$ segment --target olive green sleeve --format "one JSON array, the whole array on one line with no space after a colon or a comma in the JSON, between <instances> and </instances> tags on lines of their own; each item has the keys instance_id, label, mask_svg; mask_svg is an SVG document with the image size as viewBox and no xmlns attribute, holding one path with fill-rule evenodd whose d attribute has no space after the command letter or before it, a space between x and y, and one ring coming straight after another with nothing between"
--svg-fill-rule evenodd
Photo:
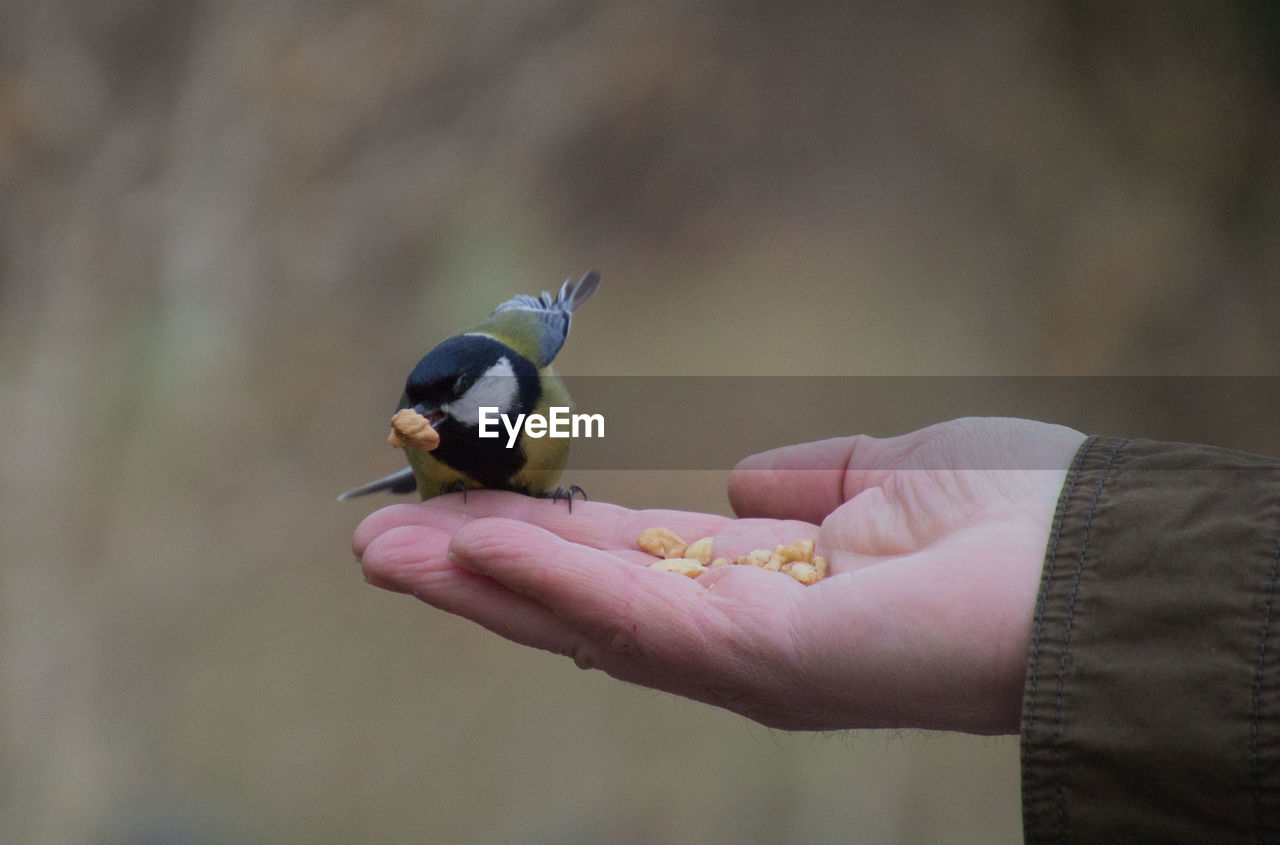
<instances>
[{"instance_id":1,"label":"olive green sleeve","mask_svg":"<svg viewBox=\"0 0 1280 845\"><path fill-rule=\"evenodd\" d=\"M1021 728L1024 831L1027 841L1280 841L1280 605L1275 598L1280 557L1280 461L1211 447L1092 436L1080 449L1065 482L1050 537L1033 624Z\"/></svg>"}]
</instances>

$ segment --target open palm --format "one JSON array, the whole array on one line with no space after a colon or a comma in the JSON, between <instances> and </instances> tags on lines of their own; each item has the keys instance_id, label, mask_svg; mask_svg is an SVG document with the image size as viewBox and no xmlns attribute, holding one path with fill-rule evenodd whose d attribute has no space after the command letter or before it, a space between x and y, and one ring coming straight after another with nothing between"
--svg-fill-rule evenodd
<instances>
[{"instance_id":1,"label":"open palm","mask_svg":"<svg viewBox=\"0 0 1280 845\"><path fill-rule=\"evenodd\" d=\"M491 490L386 508L369 516L356 531L353 547L369 581L472 620L511 640L572 657L583 668L600 668L614 677L719 705L774 727L794 729L907 726L997 733L1017 730L1033 605L1058 492L1082 434L1063 427L1012 419L965 419L885 440L858 436L787 447L746 459L730 478L730 499L740 519L677 511L635 511L604 503L576 502L571 513L561 504ZM694 579L647 569L653 559L635 545L640 531L661 525L689 539L713 536L717 556L731 557L810 536L832 567L827 579L807 587L781 574L746 566L720 567Z\"/></svg>"}]
</instances>

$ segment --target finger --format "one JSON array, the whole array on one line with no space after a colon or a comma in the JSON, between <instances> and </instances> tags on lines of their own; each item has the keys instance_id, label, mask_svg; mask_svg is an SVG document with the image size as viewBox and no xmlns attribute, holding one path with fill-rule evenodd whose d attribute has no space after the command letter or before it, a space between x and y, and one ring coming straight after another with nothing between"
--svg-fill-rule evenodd
<instances>
[{"instance_id":1,"label":"finger","mask_svg":"<svg viewBox=\"0 0 1280 845\"><path fill-rule=\"evenodd\" d=\"M606 659L635 657L641 651L650 659L673 661L686 652L689 639L698 635L689 628L701 612L699 596L706 589L689 579L632 565L614 555L569 542L539 527L501 518L471 521L454 535L450 550L454 559L468 570L488 576L505 587L549 609L552 614L607 652Z\"/></svg>"},{"instance_id":2,"label":"finger","mask_svg":"<svg viewBox=\"0 0 1280 845\"><path fill-rule=\"evenodd\" d=\"M362 566L368 581L376 586L412 595L433 607L467 618L504 637L521 644L580 659L586 644L584 637L535 601L515 593L488 577L459 567L447 557L449 536L423 527L410 525L393 528L371 541L366 549Z\"/></svg>"},{"instance_id":3,"label":"finger","mask_svg":"<svg viewBox=\"0 0 1280 845\"><path fill-rule=\"evenodd\" d=\"M503 491L483 490L470 493L465 503L453 497L437 506L470 519L501 517L517 520L546 529L571 542L598 548L636 548L636 537L645 529L658 526L670 528L690 540L715 533L733 520L726 517L700 513L660 509L634 510L604 502L576 501L571 511L565 503ZM432 508L436 500L432 500L425 505Z\"/></svg>"},{"instance_id":4,"label":"finger","mask_svg":"<svg viewBox=\"0 0 1280 845\"><path fill-rule=\"evenodd\" d=\"M943 423L898 436L883 438L859 435L787 446L750 456L738 464L730 478L729 495L731 504L738 516L764 516L799 519L819 524L837 507L864 491L878 486L896 470L906 467L945 466L954 458L948 449L948 435L955 423Z\"/></svg>"},{"instance_id":5,"label":"finger","mask_svg":"<svg viewBox=\"0 0 1280 845\"><path fill-rule=\"evenodd\" d=\"M461 591L454 590L452 608L513 640L571 656L581 668L597 668L623 680L666 690L748 714L769 724L787 724L787 712L770 704L784 688L784 700L795 699L798 661L790 631L791 606L809 590L783 577L784 589L762 583L776 573L718 570L700 581L630 565L617 555L567 542L544 529L508 519L490 518L471 521L455 532L447 561L509 592L501 607L493 596L477 592L473 601L457 602Z\"/></svg>"},{"instance_id":6,"label":"finger","mask_svg":"<svg viewBox=\"0 0 1280 845\"><path fill-rule=\"evenodd\" d=\"M449 535L427 527L412 525L400 525L388 529L370 540L363 552L361 567L366 579L389 585L402 592L412 592L416 580L431 572L448 566L447 558Z\"/></svg>"},{"instance_id":7,"label":"finger","mask_svg":"<svg viewBox=\"0 0 1280 845\"><path fill-rule=\"evenodd\" d=\"M357 560L362 560L366 554L368 546L378 537L397 527L413 525L447 530L447 522L451 519L459 526L463 520L460 516L454 517L447 511L437 509L427 513L421 504L393 504L378 510L368 516L358 525L353 534L352 549Z\"/></svg>"},{"instance_id":8,"label":"finger","mask_svg":"<svg viewBox=\"0 0 1280 845\"><path fill-rule=\"evenodd\" d=\"M600 549L638 549L636 539L642 531L654 527L668 527L688 541L716 534L734 522L729 518L715 515L671 510L633 510L607 503L576 501L571 512L564 503L502 491L471 491L464 503L461 496L439 497L420 504L395 505L376 512L368 517L357 527L353 541L353 550L358 559L373 536L399 525L419 525L452 532L471 520L497 516L521 521L544 528L572 542Z\"/></svg>"},{"instance_id":9,"label":"finger","mask_svg":"<svg viewBox=\"0 0 1280 845\"><path fill-rule=\"evenodd\" d=\"M844 502L844 474L859 437L842 437L782 447L747 457L736 466L729 480L729 499L735 513L742 517L764 517L796 519L818 524L833 510Z\"/></svg>"}]
</instances>

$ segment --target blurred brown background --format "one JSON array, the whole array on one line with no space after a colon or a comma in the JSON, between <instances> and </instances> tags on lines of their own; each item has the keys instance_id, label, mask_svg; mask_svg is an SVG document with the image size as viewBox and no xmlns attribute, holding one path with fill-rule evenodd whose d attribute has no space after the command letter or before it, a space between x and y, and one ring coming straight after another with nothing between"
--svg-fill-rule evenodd
<instances>
[{"instance_id":1,"label":"blurred brown background","mask_svg":"<svg viewBox=\"0 0 1280 845\"><path fill-rule=\"evenodd\" d=\"M384 500L337 504L335 493L397 466L382 437L405 374L423 351L514 293L539 291L595 265L605 277L559 360L565 374L919 375L1276 374L1280 359L1274 331L1280 298L1280 29L1274 2L989 4L501 2L33 2L0 5L0 840L17 842L132 841L1008 841L1020 835L1016 741L895 732L816 737L772 732L724 712L620 684L363 584L348 550L351 528ZM724 472L590 472L577 477L597 499L724 511ZM1130 427L1260 450L1272 431L1235 425L1232 409L1186 403L1169 414L1143 400L1118 418ZM928 411L879 402L846 428L883 435L969 410L944 402ZM1089 428L1091 408L1064 407L1057 420ZM732 438L739 423L688 437Z\"/></svg>"}]
</instances>

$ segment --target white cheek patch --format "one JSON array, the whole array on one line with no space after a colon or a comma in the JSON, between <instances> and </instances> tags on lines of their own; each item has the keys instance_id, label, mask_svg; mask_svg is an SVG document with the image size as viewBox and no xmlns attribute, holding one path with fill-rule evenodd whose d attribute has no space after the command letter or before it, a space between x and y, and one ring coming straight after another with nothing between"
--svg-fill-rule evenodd
<instances>
[{"instance_id":1,"label":"white cheek patch","mask_svg":"<svg viewBox=\"0 0 1280 845\"><path fill-rule=\"evenodd\" d=\"M518 396L518 386L514 370L508 358L503 356L484 373L462 396L450 403L443 405L442 409L455 419L473 428L479 425L479 411L481 407L498 408L500 413L507 413L515 407Z\"/></svg>"}]
</instances>

